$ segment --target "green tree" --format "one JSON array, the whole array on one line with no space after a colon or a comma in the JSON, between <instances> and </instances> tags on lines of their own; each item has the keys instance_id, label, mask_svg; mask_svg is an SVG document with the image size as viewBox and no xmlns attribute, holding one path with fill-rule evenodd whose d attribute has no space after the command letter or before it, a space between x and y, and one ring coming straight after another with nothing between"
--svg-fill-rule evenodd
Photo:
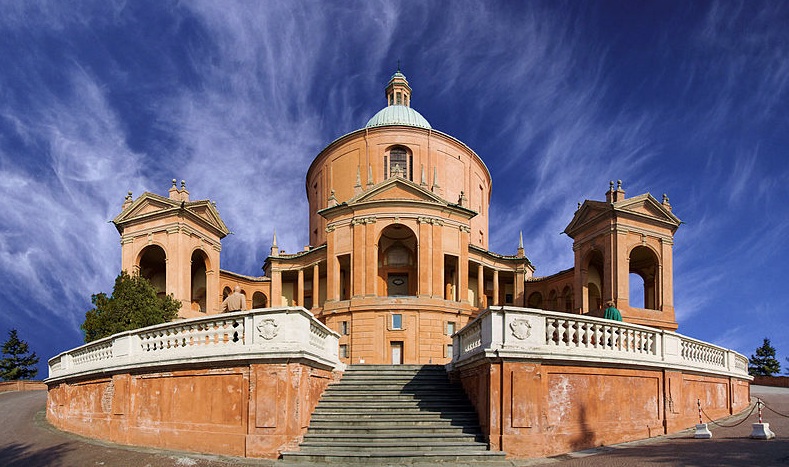
<instances>
[{"instance_id":1,"label":"green tree","mask_svg":"<svg viewBox=\"0 0 789 467\"><path fill-rule=\"evenodd\" d=\"M750 357L748 371L751 376L771 376L780 372L780 362L775 358L776 352L775 348L772 346L768 338L764 338L763 345L756 349L756 353Z\"/></svg>"},{"instance_id":2,"label":"green tree","mask_svg":"<svg viewBox=\"0 0 789 467\"><path fill-rule=\"evenodd\" d=\"M155 287L145 278L138 275L129 275L125 270L116 277L112 295L108 297L105 293L93 294L91 300L94 307L86 313L86 317L81 327L85 334L85 343L121 332L162 323L170 321L176 317L182 303L167 295L159 296Z\"/></svg>"},{"instance_id":3,"label":"green tree","mask_svg":"<svg viewBox=\"0 0 789 467\"><path fill-rule=\"evenodd\" d=\"M2 346L2 352L4 356L0 361L0 379L7 381L25 379L33 379L39 370L34 366L39 362L39 357L36 356L35 352L30 353L28 344L24 341L19 339L16 328L9 331L9 337Z\"/></svg>"}]
</instances>

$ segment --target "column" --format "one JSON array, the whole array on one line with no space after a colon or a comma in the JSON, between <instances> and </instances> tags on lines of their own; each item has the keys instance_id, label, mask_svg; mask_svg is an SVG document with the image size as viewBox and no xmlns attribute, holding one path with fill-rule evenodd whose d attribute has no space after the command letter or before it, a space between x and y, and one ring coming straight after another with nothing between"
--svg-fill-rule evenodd
<instances>
[{"instance_id":1,"label":"column","mask_svg":"<svg viewBox=\"0 0 789 467\"><path fill-rule=\"evenodd\" d=\"M271 270L271 307L277 307L282 306L282 288L281 271L272 263Z\"/></svg>"},{"instance_id":2,"label":"column","mask_svg":"<svg viewBox=\"0 0 789 467\"><path fill-rule=\"evenodd\" d=\"M417 295L422 297L431 295L432 281L431 246L431 223L432 219L428 218L418 218L418 288Z\"/></svg>"},{"instance_id":3,"label":"column","mask_svg":"<svg viewBox=\"0 0 789 467\"><path fill-rule=\"evenodd\" d=\"M485 303L484 294L485 290L484 277L484 269L482 264L480 263L477 268L477 307L483 308Z\"/></svg>"},{"instance_id":4,"label":"column","mask_svg":"<svg viewBox=\"0 0 789 467\"><path fill-rule=\"evenodd\" d=\"M320 298L320 288L319 290L320 279L319 275L320 271L319 263L316 263L313 267L313 309L320 306L319 302Z\"/></svg>"},{"instance_id":5,"label":"column","mask_svg":"<svg viewBox=\"0 0 789 467\"><path fill-rule=\"evenodd\" d=\"M365 219L353 219L351 228L353 249L352 254L351 289L350 293L351 297L359 297L364 295L365 291L365 278L366 274L365 267L365 236L364 232L365 226Z\"/></svg>"},{"instance_id":6,"label":"column","mask_svg":"<svg viewBox=\"0 0 789 467\"><path fill-rule=\"evenodd\" d=\"M304 306L304 272L303 268L298 270L297 289L297 301L296 306Z\"/></svg>"},{"instance_id":7,"label":"column","mask_svg":"<svg viewBox=\"0 0 789 467\"><path fill-rule=\"evenodd\" d=\"M499 296L500 293L499 288L499 271L494 269L493 274L493 301L492 305L497 307L500 303Z\"/></svg>"},{"instance_id":8,"label":"column","mask_svg":"<svg viewBox=\"0 0 789 467\"><path fill-rule=\"evenodd\" d=\"M443 221L437 220L432 226L432 267L433 271L432 284L432 293L434 298L444 299L444 256L442 238L443 240Z\"/></svg>"},{"instance_id":9,"label":"column","mask_svg":"<svg viewBox=\"0 0 789 467\"><path fill-rule=\"evenodd\" d=\"M375 231L375 218L371 218L369 222L365 226L365 246L366 270L365 268L366 281L365 296L377 296L378 269L377 246Z\"/></svg>"},{"instance_id":10,"label":"column","mask_svg":"<svg viewBox=\"0 0 789 467\"><path fill-rule=\"evenodd\" d=\"M461 226L459 234L460 236L460 255L458 259L458 282L457 301L468 303L468 276L469 272L468 267L468 255L469 235L470 229L466 226Z\"/></svg>"}]
</instances>

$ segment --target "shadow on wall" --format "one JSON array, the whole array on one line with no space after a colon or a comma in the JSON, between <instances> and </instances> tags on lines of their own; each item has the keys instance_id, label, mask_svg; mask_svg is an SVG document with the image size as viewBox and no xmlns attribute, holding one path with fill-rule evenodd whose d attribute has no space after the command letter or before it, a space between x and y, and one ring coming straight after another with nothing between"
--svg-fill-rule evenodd
<instances>
[{"instance_id":1,"label":"shadow on wall","mask_svg":"<svg viewBox=\"0 0 789 467\"><path fill-rule=\"evenodd\" d=\"M58 466L63 465L62 458L65 453L73 450L73 447L69 447L67 443L63 443L42 449L34 449L31 444L14 443L0 447L0 458L2 465L10 467L13 466L27 467L32 466Z\"/></svg>"},{"instance_id":2,"label":"shadow on wall","mask_svg":"<svg viewBox=\"0 0 789 467\"><path fill-rule=\"evenodd\" d=\"M579 432L577 436L573 437L570 441L570 445L573 451L577 451L594 447L595 433L587 420L587 412L586 405L582 404L580 407L579 416Z\"/></svg>"}]
</instances>

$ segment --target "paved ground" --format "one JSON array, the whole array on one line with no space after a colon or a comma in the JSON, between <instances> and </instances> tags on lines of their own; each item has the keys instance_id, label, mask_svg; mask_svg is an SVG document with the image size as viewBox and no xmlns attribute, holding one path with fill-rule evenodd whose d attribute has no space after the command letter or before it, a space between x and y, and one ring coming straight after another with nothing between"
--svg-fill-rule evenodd
<instances>
[{"instance_id":1,"label":"paved ground","mask_svg":"<svg viewBox=\"0 0 789 467\"><path fill-rule=\"evenodd\" d=\"M281 462L247 459L128 447L99 442L58 431L48 425L44 419L46 394L43 390L24 392L0 393L0 466L126 466L133 467L198 466L256 466L283 467ZM512 462L512 466L548 465L552 467L607 466L789 466L789 418L764 409L764 421L769 422L777 438L767 441L749 439L751 424L758 421L755 412L745 419L743 414L718 422L724 426L709 425L714 439L698 440L693 438L693 431L561 456ZM789 389L753 386L752 396L761 398L772 409L784 415L789 415Z\"/></svg>"}]
</instances>

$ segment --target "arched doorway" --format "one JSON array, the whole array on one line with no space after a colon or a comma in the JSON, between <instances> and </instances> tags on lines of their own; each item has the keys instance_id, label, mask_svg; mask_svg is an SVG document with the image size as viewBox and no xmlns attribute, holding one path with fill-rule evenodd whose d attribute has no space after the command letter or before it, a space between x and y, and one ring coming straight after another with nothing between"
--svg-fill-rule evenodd
<instances>
[{"instance_id":1,"label":"arched doorway","mask_svg":"<svg viewBox=\"0 0 789 467\"><path fill-rule=\"evenodd\" d=\"M190 277L191 299L191 307L193 311L206 313L207 309L207 279L206 275L208 258L204 251L198 249L193 252L191 258L191 273Z\"/></svg>"},{"instance_id":2,"label":"arched doorway","mask_svg":"<svg viewBox=\"0 0 789 467\"><path fill-rule=\"evenodd\" d=\"M380 278L384 284L385 296L413 296L417 294L418 277L417 240L415 234L406 226L399 224L387 226L382 232L378 243L379 259L378 269Z\"/></svg>"},{"instance_id":3,"label":"arched doorway","mask_svg":"<svg viewBox=\"0 0 789 467\"><path fill-rule=\"evenodd\" d=\"M163 248L157 245L148 245L140 253L138 265L140 276L145 278L157 289L157 293L160 297L166 295L167 286L166 263L166 254Z\"/></svg>"},{"instance_id":4,"label":"arched doorway","mask_svg":"<svg viewBox=\"0 0 789 467\"><path fill-rule=\"evenodd\" d=\"M649 247L643 246L637 246L630 252L629 263L630 282L628 295L631 300L631 304L638 304L643 306L643 308L656 310L661 308L657 298L657 294L659 263L657 256ZM642 291L643 297L631 297L634 291L638 292ZM634 280L640 279L641 283L634 283Z\"/></svg>"}]
</instances>

